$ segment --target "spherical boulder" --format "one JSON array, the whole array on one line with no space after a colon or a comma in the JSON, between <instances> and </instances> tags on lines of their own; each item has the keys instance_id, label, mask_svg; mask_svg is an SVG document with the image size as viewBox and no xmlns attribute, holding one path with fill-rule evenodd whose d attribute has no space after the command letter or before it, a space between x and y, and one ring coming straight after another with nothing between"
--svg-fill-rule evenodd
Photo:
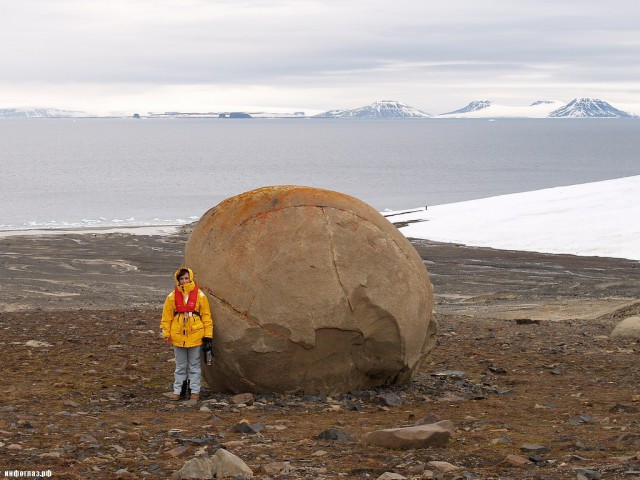
<instances>
[{"instance_id":1,"label":"spherical boulder","mask_svg":"<svg viewBox=\"0 0 640 480\"><path fill-rule=\"evenodd\" d=\"M214 317L214 365L203 369L203 374L212 391L329 394L367 389L379 385L403 384L410 380L435 343L436 323L432 317L433 291L424 263L409 241L387 220L374 209L356 198L332 191L296 186L273 186L250 191L225 200L204 214L192 232L185 249L185 264L194 269L196 281L209 297Z\"/></svg>"},{"instance_id":2,"label":"spherical boulder","mask_svg":"<svg viewBox=\"0 0 640 480\"><path fill-rule=\"evenodd\" d=\"M631 316L633 317L628 317L616 325L614 329L611 334L611 338L634 339L640 340L640 316Z\"/></svg>"}]
</instances>

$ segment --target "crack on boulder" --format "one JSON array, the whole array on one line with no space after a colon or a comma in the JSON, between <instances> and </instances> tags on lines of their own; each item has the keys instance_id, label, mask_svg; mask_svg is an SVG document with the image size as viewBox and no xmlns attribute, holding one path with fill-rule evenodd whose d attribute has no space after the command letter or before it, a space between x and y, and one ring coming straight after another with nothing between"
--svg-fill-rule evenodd
<instances>
[{"instance_id":1,"label":"crack on boulder","mask_svg":"<svg viewBox=\"0 0 640 480\"><path fill-rule=\"evenodd\" d=\"M335 248L333 237L334 233L331 227L331 223L329 217L325 211L324 207L320 207L323 215L326 221L327 228L328 232L331 255L335 273L343 293L346 301L349 306L351 312L355 311L354 307L351 303L347 290L341 279L336 261Z\"/></svg>"}]
</instances>

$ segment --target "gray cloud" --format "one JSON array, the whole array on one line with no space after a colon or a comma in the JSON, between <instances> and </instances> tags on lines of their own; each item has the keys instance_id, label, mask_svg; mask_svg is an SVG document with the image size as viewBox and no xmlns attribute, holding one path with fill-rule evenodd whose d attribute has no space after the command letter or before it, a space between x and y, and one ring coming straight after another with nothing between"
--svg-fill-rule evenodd
<instances>
[{"instance_id":1,"label":"gray cloud","mask_svg":"<svg viewBox=\"0 0 640 480\"><path fill-rule=\"evenodd\" d=\"M105 86L126 89L128 85L169 87L202 86L229 88L261 87L280 97L263 100L281 102L291 96L302 99L307 88L311 105L322 109L316 91L324 91L328 108L345 101L345 95L357 89L364 95L406 94L405 102L414 99L429 107L429 91L437 91L442 110L472 99L463 95L493 91L492 85L500 84L505 96L521 97L527 89L554 93L563 97L572 86L602 82L598 90L614 84L612 94L639 103L637 88L640 60L640 34L635 25L640 13L640 5L634 1L559 1L453 0L445 3L420 0L290 1L116 1L104 2L26 0L2 3L0 12L4 24L0 32L0 56L3 60L3 74L0 83L0 101L5 101L16 84ZM448 92L442 86L452 85Z\"/></svg>"}]
</instances>

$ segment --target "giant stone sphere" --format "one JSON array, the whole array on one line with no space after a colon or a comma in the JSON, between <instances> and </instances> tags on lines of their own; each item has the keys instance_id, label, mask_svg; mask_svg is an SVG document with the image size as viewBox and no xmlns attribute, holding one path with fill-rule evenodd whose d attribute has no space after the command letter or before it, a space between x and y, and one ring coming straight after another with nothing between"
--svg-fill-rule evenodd
<instances>
[{"instance_id":1,"label":"giant stone sphere","mask_svg":"<svg viewBox=\"0 0 640 480\"><path fill-rule=\"evenodd\" d=\"M273 186L250 191L225 200L204 214L189 238L185 252L186 265L194 270L196 283L208 294L214 318L214 366L202 369L207 383L216 392L260 392L330 394L367 389L380 385L404 384L410 380L435 343L436 323L432 318L433 292L426 268L413 246L392 224L370 206L355 198L332 191L296 186Z\"/></svg>"}]
</instances>

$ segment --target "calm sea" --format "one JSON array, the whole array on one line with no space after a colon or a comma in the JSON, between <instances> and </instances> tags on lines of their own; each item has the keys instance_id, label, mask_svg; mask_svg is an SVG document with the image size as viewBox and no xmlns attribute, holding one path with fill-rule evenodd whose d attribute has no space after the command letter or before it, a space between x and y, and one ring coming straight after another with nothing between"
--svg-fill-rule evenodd
<instances>
[{"instance_id":1,"label":"calm sea","mask_svg":"<svg viewBox=\"0 0 640 480\"><path fill-rule=\"evenodd\" d=\"M65 226L132 225L179 223L191 221L225 198L260 186L282 184L306 185L335 190L360 198L379 210L412 208L640 174L640 121L636 120L435 120L249 119L0 119L0 230Z\"/></svg>"}]
</instances>

